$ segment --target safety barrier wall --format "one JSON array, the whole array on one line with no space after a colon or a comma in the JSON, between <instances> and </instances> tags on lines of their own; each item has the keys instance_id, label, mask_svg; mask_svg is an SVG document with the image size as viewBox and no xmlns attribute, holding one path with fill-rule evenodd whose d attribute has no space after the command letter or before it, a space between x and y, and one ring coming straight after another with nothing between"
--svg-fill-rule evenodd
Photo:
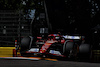
<instances>
[{"instance_id":1,"label":"safety barrier wall","mask_svg":"<svg viewBox=\"0 0 100 67\"><path fill-rule=\"evenodd\" d=\"M0 57L13 57L13 50L16 48L14 47L0 47Z\"/></svg>"},{"instance_id":2,"label":"safety barrier wall","mask_svg":"<svg viewBox=\"0 0 100 67\"><path fill-rule=\"evenodd\" d=\"M92 53L93 62L100 62L100 50L93 50Z\"/></svg>"}]
</instances>

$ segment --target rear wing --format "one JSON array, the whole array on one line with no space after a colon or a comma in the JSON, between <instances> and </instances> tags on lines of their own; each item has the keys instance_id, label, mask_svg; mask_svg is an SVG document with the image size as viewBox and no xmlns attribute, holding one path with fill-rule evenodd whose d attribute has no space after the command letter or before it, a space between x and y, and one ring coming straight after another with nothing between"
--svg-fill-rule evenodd
<instances>
[{"instance_id":1,"label":"rear wing","mask_svg":"<svg viewBox=\"0 0 100 67\"><path fill-rule=\"evenodd\" d=\"M78 40L81 40L82 38L82 40L86 37L82 36L74 36L66 35L61 36L64 37L66 39Z\"/></svg>"}]
</instances>

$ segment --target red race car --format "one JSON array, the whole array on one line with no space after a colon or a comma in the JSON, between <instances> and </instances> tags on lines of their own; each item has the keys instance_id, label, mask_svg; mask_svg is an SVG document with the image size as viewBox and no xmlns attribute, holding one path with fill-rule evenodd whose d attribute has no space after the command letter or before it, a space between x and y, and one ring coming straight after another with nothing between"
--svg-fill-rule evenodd
<instances>
[{"instance_id":1,"label":"red race car","mask_svg":"<svg viewBox=\"0 0 100 67\"><path fill-rule=\"evenodd\" d=\"M62 35L56 34L52 34L48 35L47 39L42 39L42 37L37 37L37 41L34 43L31 42L35 39L31 37L26 37L21 40L21 55L24 56L37 56L35 55L39 56L42 55L40 56L45 56L43 55L47 56L48 54L48 56L52 55L64 57L63 52L63 45L65 41L61 36Z\"/></svg>"},{"instance_id":2,"label":"red race car","mask_svg":"<svg viewBox=\"0 0 100 67\"><path fill-rule=\"evenodd\" d=\"M49 57L54 57L52 56L56 57L54 56L59 57L73 58L77 58L79 54L86 53L84 54L88 54L90 50L89 51L89 46L88 44L84 44L84 37L82 36L77 36L63 35L55 34L51 34L49 35L48 35L47 39L43 39L42 37L36 37L38 38L36 42L33 42L34 38L32 37L26 37L21 40L21 48L20 52L22 56L34 56Z\"/></svg>"}]
</instances>

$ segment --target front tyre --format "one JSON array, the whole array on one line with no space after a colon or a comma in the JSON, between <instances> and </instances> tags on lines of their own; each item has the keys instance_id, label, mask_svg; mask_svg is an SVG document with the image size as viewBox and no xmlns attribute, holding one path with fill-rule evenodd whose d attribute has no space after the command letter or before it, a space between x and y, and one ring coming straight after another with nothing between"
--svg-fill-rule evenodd
<instances>
[{"instance_id":1,"label":"front tyre","mask_svg":"<svg viewBox=\"0 0 100 67\"><path fill-rule=\"evenodd\" d=\"M21 43L21 47L20 45L21 49L20 51L21 55L22 56L26 56L26 55L25 51L29 50L31 41L31 38L29 36L27 37L22 38Z\"/></svg>"}]
</instances>

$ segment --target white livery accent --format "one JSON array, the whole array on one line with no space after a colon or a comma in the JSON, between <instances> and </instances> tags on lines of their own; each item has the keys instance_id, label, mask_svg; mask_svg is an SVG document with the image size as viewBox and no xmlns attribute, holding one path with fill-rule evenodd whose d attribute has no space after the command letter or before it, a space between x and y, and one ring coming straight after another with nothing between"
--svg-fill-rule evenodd
<instances>
[{"instance_id":1,"label":"white livery accent","mask_svg":"<svg viewBox=\"0 0 100 67\"><path fill-rule=\"evenodd\" d=\"M32 48L28 51L31 52L39 52L39 48Z\"/></svg>"},{"instance_id":2,"label":"white livery accent","mask_svg":"<svg viewBox=\"0 0 100 67\"><path fill-rule=\"evenodd\" d=\"M58 51L52 50L51 49L49 53L53 54L57 54L60 55L62 54Z\"/></svg>"},{"instance_id":3,"label":"white livery accent","mask_svg":"<svg viewBox=\"0 0 100 67\"><path fill-rule=\"evenodd\" d=\"M80 39L80 36L72 36L67 35L63 36L65 39Z\"/></svg>"}]
</instances>

